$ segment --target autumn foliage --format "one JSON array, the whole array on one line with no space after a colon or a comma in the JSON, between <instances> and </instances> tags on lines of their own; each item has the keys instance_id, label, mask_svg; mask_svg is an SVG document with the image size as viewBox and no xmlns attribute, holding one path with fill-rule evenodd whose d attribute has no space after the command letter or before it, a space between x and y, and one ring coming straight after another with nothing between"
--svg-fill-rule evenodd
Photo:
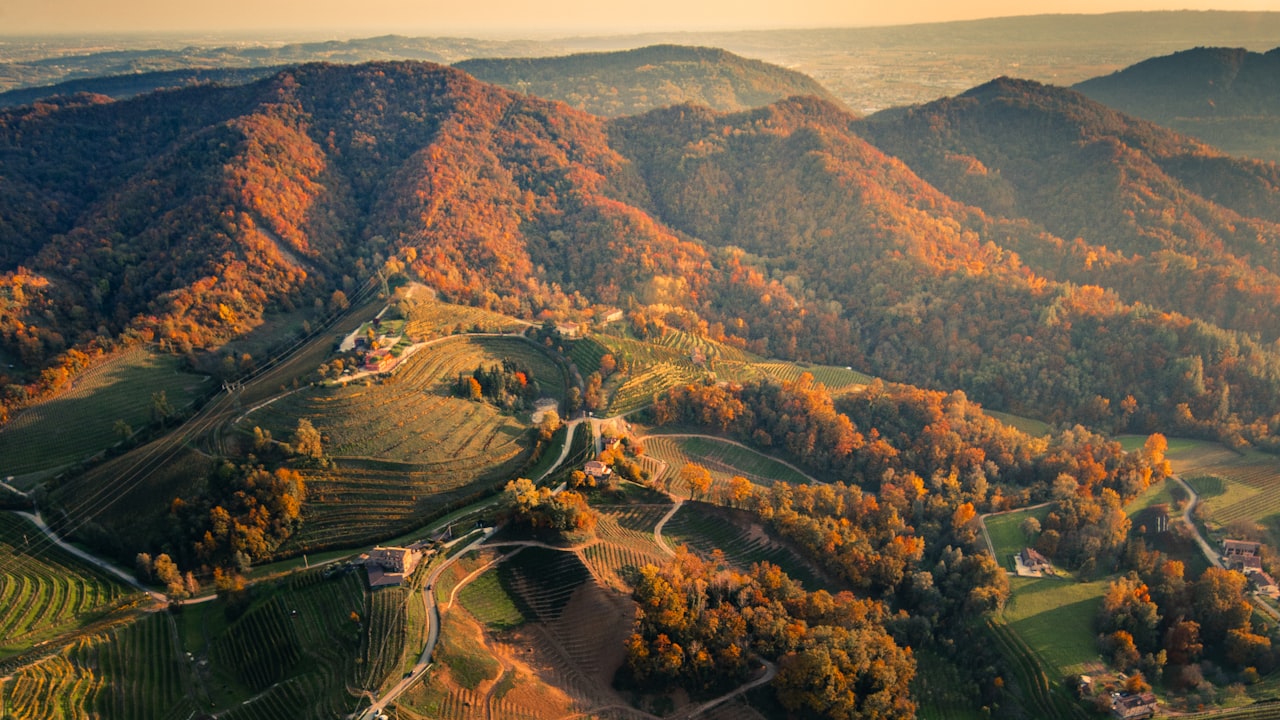
<instances>
[{"instance_id":1,"label":"autumn foliage","mask_svg":"<svg viewBox=\"0 0 1280 720\"><path fill-rule=\"evenodd\" d=\"M627 642L627 667L634 682L646 687L666 689L675 683L701 696L746 682L757 656L778 662L779 672L772 685L780 702L791 711L810 718L907 718L915 716L908 686L916 671L912 652L896 644L885 628L889 610L881 603L860 599L849 593L807 592L774 565L758 564L745 573L730 570L718 554L705 561L683 549L668 563L641 567L633 591L639 607L635 632Z\"/></svg>"}]
</instances>

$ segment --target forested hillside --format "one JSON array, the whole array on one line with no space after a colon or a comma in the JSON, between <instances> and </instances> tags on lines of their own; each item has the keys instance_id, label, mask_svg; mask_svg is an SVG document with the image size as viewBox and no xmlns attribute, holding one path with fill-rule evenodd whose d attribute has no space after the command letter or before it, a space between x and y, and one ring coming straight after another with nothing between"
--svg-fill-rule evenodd
<instances>
[{"instance_id":1,"label":"forested hillside","mask_svg":"<svg viewBox=\"0 0 1280 720\"><path fill-rule=\"evenodd\" d=\"M713 48L660 45L612 53L587 53L559 57L533 58L473 59L459 62L455 66L484 81L525 93L562 101L582 110L606 117L628 115L677 104L705 105L719 111L739 111L798 95L821 97L835 102L830 93L808 75Z\"/></svg>"},{"instance_id":2,"label":"forested hillside","mask_svg":"<svg viewBox=\"0 0 1280 720\"><path fill-rule=\"evenodd\" d=\"M1090 286L1056 274L1057 267L1040 259L1072 247L1034 222L998 217L1017 213L991 203L986 211L954 201L857 136L865 132L890 150L889 131L900 128L903 159L933 177L928 162L955 134L942 119L935 137L923 109L883 131L816 102L787 102L749 115L722 116L685 108L615 122L612 137L646 178L655 213L682 231L713 244L738 247L810 305L804 317L824 329L796 335L797 351L837 362L842 358L883 376L946 387L961 386L989 406L1013 408L1048 418L1074 418L1113 427L1157 418L1191 431L1238 414L1243 423L1272 416L1255 398L1274 396L1275 358L1270 345L1214 326L1213 304L1191 295L1147 299L1150 304L1136 305L1130 289L1145 282L1168 292L1159 264L1146 263L1120 283L1103 277ZM977 163L951 152L955 163L997 167L976 180L1001 187L998 161L1058 141L1075 150L1081 120L1028 110L1022 127L1012 123L983 130L991 158ZM1113 219L1097 211L1124 201L1124 188L1105 184L1084 198L1057 187L1039 189L1030 175L1026 192L1066 217ZM1222 262L1264 288L1273 282L1270 269L1256 269L1221 252ZM767 327L769 317L754 309L751 318L727 318L726 327ZM1037 156L1037 162L1022 161L1029 171L1058 172L1058 158ZM786 355L791 350L789 336L770 329L771 351ZM983 199L979 193L966 194L937 174L937 185L975 203ZM1240 225L1270 232L1271 223L1232 215ZM821 311L833 311L837 328L827 331ZM1194 146L1165 132L1169 147ZM1239 302L1241 315L1264 311ZM977 107L978 101L965 97L954 102Z\"/></svg>"},{"instance_id":3,"label":"forested hillside","mask_svg":"<svg viewBox=\"0 0 1280 720\"><path fill-rule=\"evenodd\" d=\"M1274 161L1280 160L1280 48L1261 54L1241 48L1198 47L1169 55L1148 59L1109 75L1092 78L1073 87L1091 98L1117 109L1197 137L1228 152Z\"/></svg>"},{"instance_id":4,"label":"forested hillside","mask_svg":"<svg viewBox=\"0 0 1280 720\"><path fill-rule=\"evenodd\" d=\"M1003 78L959 96L909 110L879 115L866 125L866 132L884 149L902 158L917 172L954 197L978 206L993 216L1026 219L1066 241L1013 246L1035 270L1051 278L1115 288L1125 300L1181 312L1224 327L1258 333L1268 342L1280 334L1280 320L1272 312L1280 290L1280 257L1273 246L1280 233L1277 209L1279 171L1274 165L1232 158L1150 123L1122 115L1069 90ZM1159 275L1165 282L1148 282Z\"/></svg>"},{"instance_id":5,"label":"forested hillside","mask_svg":"<svg viewBox=\"0 0 1280 720\"><path fill-rule=\"evenodd\" d=\"M1005 79L929 106L863 121L820 99L795 99L729 116L687 105L611 121L478 81L457 70L410 62L356 66L306 65L241 88L200 87L113 103L83 99L16 109L0 116L0 205L3 209L3 350L17 365L5 381L10 406L58 387L95 351L123 341L153 340L179 351L211 346L255 326L271 308L328 307L381 267L404 267L448 298L531 318L570 318L593 304L627 307L637 329L665 324L767 355L855 366L890 379L965 390L987 406L1112 429L1162 427L1269 444L1280 381L1277 235L1275 166L1234 160L1168 131L1118 114L1069 91Z\"/></svg>"}]
</instances>

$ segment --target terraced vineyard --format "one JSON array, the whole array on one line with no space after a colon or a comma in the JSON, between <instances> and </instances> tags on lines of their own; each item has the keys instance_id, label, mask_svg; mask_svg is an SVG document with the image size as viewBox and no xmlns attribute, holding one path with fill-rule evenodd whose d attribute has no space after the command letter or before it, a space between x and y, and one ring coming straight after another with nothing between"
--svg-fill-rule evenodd
<instances>
[{"instance_id":1,"label":"terraced vineyard","mask_svg":"<svg viewBox=\"0 0 1280 720\"><path fill-rule=\"evenodd\" d=\"M723 500L729 496L729 479L736 475L744 476L755 485L767 486L779 481L797 484L806 484L810 482L808 477L792 468L753 450L711 438L650 435L643 439L647 456L661 463L650 466L651 471L660 470L671 491L687 497L691 491L679 477L680 470L688 462L706 467L712 475L711 497Z\"/></svg>"},{"instance_id":2,"label":"terraced vineyard","mask_svg":"<svg viewBox=\"0 0 1280 720\"><path fill-rule=\"evenodd\" d=\"M142 348L136 348L105 361L79 376L67 391L16 414L0 431L0 476L19 476L45 473L94 455L117 443L121 438L114 426L121 419L136 430L150 422L152 393L163 391L172 408L181 409L190 402L209 378L180 371L178 357L153 354Z\"/></svg>"},{"instance_id":3,"label":"terraced vineyard","mask_svg":"<svg viewBox=\"0 0 1280 720\"><path fill-rule=\"evenodd\" d=\"M608 415L618 415L627 413L651 404L656 396L674 387L695 381L703 375L699 370L678 363L658 363L638 372L634 372L614 393L607 411Z\"/></svg>"},{"instance_id":4,"label":"terraced vineyard","mask_svg":"<svg viewBox=\"0 0 1280 720\"><path fill-rule=\"evenodd\" d=\"M1011 671L1022 691L1022 699L1026 708L1032 716L1049 720L1086 720L1091 716L1083 707L1072 699L1060 685L1051 683L1030 648L1005 623L988 619L987 626L990 634L1010 665Z\"/></svg>"},{"instance_id":5,"label":"terraced vineyard","mask_svg":"<svg viewBox=\"0 0 1280 720\"><path fill-rule=\"evenodd\" d=\"M511 595L496 571L491 571L482 574L466 585L459 593L458 597L460 604L483 625L492 630L504 630L517 627L525 623L526 619L517 606L517 602Z\"/></svg>"},{"instance_id":6,"label":"terraced vineyard","mask_svg":"<svg viewBox=\"0 0 1280 720\"><path fill-rule=\"evenodd\" d=\"M708 555L715 549L723 550L727 562L744 570L756 563L765 561L775 564L810 590L828 586L818 579L808 564L792 551L772 539L763 527L754 524L739 524L728 520L723 513L703 503L691 502L683 505L665 526L663 533L669 545L684 544L697 553Z\"/></svg>"},{"instance_id":7,"label":"terraced vineyard","mask_svg":"<svg viewBox=\"0 0 1280 720\"><path fill-rule=\"evenodd\" d=\"M469 614L446 617L441 644L448 646L440 661L450 667L451 684L431 684L412 694L413 716L470 718L480 716L509 719L564 716L571 708L579 712L618 701L611 688L612 677L622 658L623 642L631 627L631 606L622 596L599 585L577 553L537 547L510 550L508 558L474 578L457 593ZM628 525L651 523L658 505L611 513ZM510 660L502 662L505 669L477 664L482 655L487 661L496 656L519 659L532 672L510 670ZM470 566L457 574L464 576L494 557L493 551L470 560ZM491 631L481 638L469 619L473 617ZM489 691L483 683L496 677L501 678ZM461 578L448 580L454 586Z\"/></svg>"},{"instance_id":8,"label":"terraced vineyard","mask_svg":"<svg viewBox=\"0 0 1280 720\"><path fill-rule=\"evenodd\" d=\"M37 528L20 517L8 512L0 514L0 557L7 557L4 574L0 574L0 658L24 651L39 643L76 629L126 606L146 602L146 596L116 581L56 546L50 546ZM38 549L38 555L28 554L31 548Z\"/></svg>"},{"instance_id":9,"label":"terraced vineyard","mask_svg":"<svg viewBox=\"0 0 1280 720\"><path fill-rule=\"evenodd\" d=\"M612 415L626 413L651 403L654 396L678 385L704 378L742 382L766 380L794 381L807 372L833 392L838 393L855 389L872 381L871 376L847 368L764 360L746 351L678 330L669 331L651 343L613 335L595 335L575 343L570 353L584 375L599 367L599 357L606 352L612 353L622 367L628 368L630 373L615 391L607 412Z\"/></svg>"},{"instance_id":10,"label":"terraced vineyard","mask_svg":"<svg viewBox=\"0 0 1280 720\"><path fill-rule=\"evenodd\" d=\"M365 679L376 687L384 678L369 679L371 672L361 666L367 652L377 656L385 641L374 634L369 620L368 595L359 572L345 572L326 577L324 570L317 569L293 577L276 593L213 638L211 645L216 671L213 685L245 686L235 695L219 699L218 707L232 706L247 696L251 700L224 716L237 720L267 720L280 717L313 718L341 717L351 712L357 701L347 687L360 687Z\"/></svg>"},{"instance_id":11,"label":"terraced vineyard","mask_svg":"<svg viewBox=\"0 0 1280 720\"><path fill-rule=\"evenodd\" d=\"M856 389L871 382L875 377L847 368L832 366L801 364L785 362L761 362L753 366L769 376L782 381L795 382L804 372L812 375L815 381L823 384L831 392L837 394Z\"/></svg>"},{"instance_id":12,"label":"terraced vineyard","mask_svg":"<svg viewBox=\"0 0 1280 720\"><path fill-rule=\"evenodd\" d=\"M612 351L593 337L586 337L574 341L569 345L568 356L574 363L584 378L593 372L599 370L601 358Z\"/></svg>"},{"instance_id":13,"label":"terraced vineyard","mask_svg":"<svg viewBox=\"0 0 1280 720\"><path fill-rule=\"evenodd\" d=\"M326 470L312 469L305 473L309 498L303 509L303 525L291 541L290 548L310 552L327 548L347 547L408 532L421 524L423 519L464 502L498 482L517 474L523 462L516 462L483 469L473 462L442 463L424 471L418 466L385 462L339 460Z\"/></svg>"},{"instance_id":14,"label":"terraced vineyard","mask_svg":"<svg viewBox=\"0 0 1280 720\"><path fill-rule=\"evenodd\" d=\"M0 711L17 720L43 720L60 717L74 718L96 716L125 720L178 720L190 717L196 710L186 698L185 686L189 679L183 660L178 657L168 619L162 614L145 614L133 623L99 634L83 637L57 654L22 668L0 684Z\"/></svg>"},{"instance_id":15,"label":"terraced vineyard","mask_svg":"<svg viewBox=\"0 0 1280 720\"><path fill-rule=\"evenodd\" d=\"M503 416L495 407L454 397L450 389L460 373L470 373L476 366L498 364L506 357L527 364L546 395L563 399L565 388L563 374L559 367L532 343L519 338L456 336L435 342L412 355L391 377L382 382L357 382L335 387L313 387L289 394L242 417L238 426L246 430L257 424L281 439L289 437L299 417L308 417L328 439L327 453L335 457L375 458L414 463L428 463L485 453L491 457L511 451L513 428L523 429L514 418Z\"/></svg>"},{"instance_id":16,"label":"terraced vineyard","mask_svg":"<svg viewBox=\"0 0 1280 720\"><path fill-rule=\"evenodd\" d=\"M361 672L363 676L361 686L379 692L385 684L398 681L408 643L409 619L409 602L421 604L420 599L412 596L408 587L386 587L369 594L367 605L368 643L366 643ZM414 637L417 647L421 647L421 637Z\"/></svg>"},{"instance_id":17,"label":"terraced vineyard","mask_svg":"<svg viewBox=\"0 0 1280 720\"><path fill-rule=\"evenodd\" d=\"M755 362L758 357L744 350L679 330L669 329L661 337L655 340L654 344L674 349L686 357L691 358L699 357L708 362L719 361L744 362Z\"/></svg>"},{"instance_id":18,"label":"terraced vineyard","mask_svg":"<svg viewBox=\"0 0 1280 720\"><path fill-rule=\"evenodd\" d=\"M583 556L594 575L621 592L629 592L629 586L625 581L629 574L645 564L658 564L664 561L666 556L654 539L653 530L656 524L670 508L670 504L647 505L596 506L600 514L596 532L601 541L584 549Z\"/></svg>"},{"instance_id":19,"label":"terraced vineyard","mask_svg":"<svg viewBox=\"0 0 1280 720\"><path fill-rule=\"evenodd\" d=\"M532 444L528 423L489 404L453 397L450 387L460 373L468 373L480 364L490 365L511 357L527 365L546 393L563 398L565 385L562 370L533 344L519 337L453 336L426 347L410 357L389 379L376 383L302 389L245 415L238 424L241 430L261 425L278 438L288 438L299 417L308 417L326 439L327 452L335 459L331 468L310 470L303 529L295 541L299 549L310 550L353 543L403 532L428 514L518 473L528 460Z\"/></svg>"}]
</instances>

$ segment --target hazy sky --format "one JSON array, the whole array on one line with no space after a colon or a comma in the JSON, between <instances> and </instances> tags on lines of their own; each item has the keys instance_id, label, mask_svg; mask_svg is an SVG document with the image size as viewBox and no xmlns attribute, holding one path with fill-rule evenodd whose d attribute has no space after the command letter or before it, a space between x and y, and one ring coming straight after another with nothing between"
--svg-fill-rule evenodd
<instances>
[{"instance_id":1,"label":"hazy sky","mask_svg":"<svg viewBox=\"0 0 1280 720\"><path fill-rule=\"evenodd\" d=\"M1091 13L1126 10L1195 9L1252 10L1280 10L1280 0L981 0L960 3L955 0L559 0L0 0L0 35L134 31L145 32L170 31L325 30L340 35L392 32L420 34L526 35L566 32L625 32L647 30L751 29L781 27L845 27L937 21L1045 13Z\"/></svg>"}]
</instances>

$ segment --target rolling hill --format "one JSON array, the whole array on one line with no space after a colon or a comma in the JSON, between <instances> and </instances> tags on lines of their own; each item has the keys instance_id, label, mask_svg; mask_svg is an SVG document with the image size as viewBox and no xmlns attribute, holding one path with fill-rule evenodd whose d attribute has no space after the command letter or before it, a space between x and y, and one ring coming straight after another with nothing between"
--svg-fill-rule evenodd
<instances>
[{"instance_id":1,"label":"rolling hill","mask_svg":"<svg viewBox=\"0 0 1280 720\"><path fill-rule=\"evenodd\" d=\"M1280 49L1259 53L1240 48L1199 47L1149 59L1108 75L1092 78L1073 87L1089 97L1124 112L1147 119L1201 139L1231 154L1245 155L1272 161L1280 160Z\"/></svg>"},{"instance_id":2,"label":"rolling hill","mask_svg":"<svg viewBox=\"0 0 1280 720\"><path fill-rule=\"evenodd\" d=\"M934 185L994 216L1025 220L1062 240L1038 240L1012 246L1037 272L1056 279L1113 288L1126 300L1177 311L1225 327L1259 334L1269 341L1280 333L1280 320L1269 312L1280 290L1280 258L1270 248L1280 232L1275 209L1278 172L1275 165L1228 157L1187 137L1112 110L1072 91L1021 80L999 79L959 96L915 108L878 114L867 123L866 132L880 147L898 156Z\"/></svg>"},{"instance_id":3,"label":"rolling hill","mask_svg":"<svg viewBox=\"0 0 1280 720\"><path fill-rule=\"evenodd\" d=\"M481 82L457 70L416 62L354 66L306 65L245 86L193 88L111 103L80 99L0 113L0 207L5 207L2 347L19 363L7 382L12 405L66 381L85 352L148 339L181 350L212 346L254 327L273 310L332 307L377 269L403 268L451 300L525 317L566 317L590 303L635 307L634 322L663 323L766 356L854 366L887 379L963 389L994 409L1111 427L1159 422L1202 433L1231 428L1263 443L1280 387L1276 338L1275 166L1235 161L1190 139L1116 113L1071 91L1002 79L953 99L864 121L819 98L793 99L730 115L687 104L611 121ZM1212 194L1227 179L1233 192Z\"/></svg>"},{"instance_id":4,"label":"rolling hill","mask_svg":"<svg viewBox=\"0 0 1280 720\"><path fill-rule=\"evenodd\" d=\"M791 96L802 95L835 100L823 87L807 75L756 60L747 59L716 48L658 45L620 52L576 54L562 57L465 60L454 65L479 79L513 90L563 102L594 114L609 117L633 114L671 105L688 104L703 105L719 111L737 111L768 104Z\"/></svg>"}]
</instances>

